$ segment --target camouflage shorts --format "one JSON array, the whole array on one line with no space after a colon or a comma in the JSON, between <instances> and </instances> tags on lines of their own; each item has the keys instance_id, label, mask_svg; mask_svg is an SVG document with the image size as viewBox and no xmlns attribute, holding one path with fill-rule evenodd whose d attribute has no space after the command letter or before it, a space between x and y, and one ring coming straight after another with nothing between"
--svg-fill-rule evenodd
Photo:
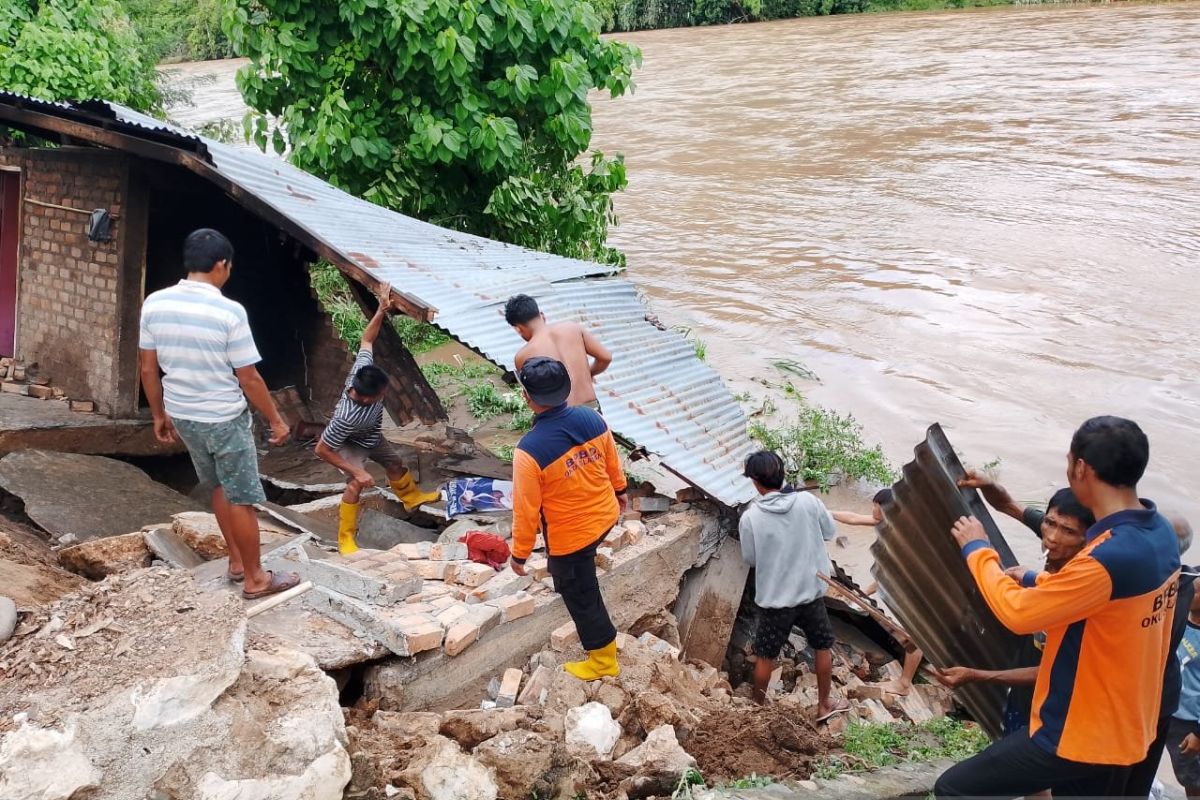
<instances>
[{"instance_id":1,"label":"camouflage shorts","mask_svg":"<svg viewBox=\"0 0 1200 800\"><path fill-rule=\"evenodd\" d=\"M236 505L252 505L264 502L266 498L259 476L257 460L257 449L253 438L251 417L248 410L235 419L218 423L210 423L187 420L172 420L175 428L188 450L200 482L204 487L222 488L227 502Z\"/></svg>"}]
</instances>

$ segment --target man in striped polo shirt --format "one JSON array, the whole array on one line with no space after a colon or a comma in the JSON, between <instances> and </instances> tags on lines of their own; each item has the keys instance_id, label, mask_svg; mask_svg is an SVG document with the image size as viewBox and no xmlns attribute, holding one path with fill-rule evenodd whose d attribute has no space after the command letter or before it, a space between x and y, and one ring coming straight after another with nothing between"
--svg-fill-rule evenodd
<instances>
[{"instance_id":1,"label":"man in striped polo shirt","mask_svg":"<svg viewBox=\"0 0 1200 800\"><path fill-rule=\"evenodd\" d=\"M384 467L391 488L408 511L439 499L440 492L422 492L404 464L398 451L382 434L383 400L389 381L387 374L374 365L373 345L392 306L390 285L382 284L377 292L378 308L363 332L359 352L345 384L344 392L315 450L317 455L346 474L348 480L339 509L339 551L343 556L357 551L356 536L359 502L361 492L374 486L374 477L364 468L368 458Z\"/></svg>"},{"instance_id":2,"label":"man in striped polo shirt","mask_svg":"<svg viewBox=\"0 0 1200 800\"><path fill-rule=\"evenodd\" d=\"M181 439L190 453L200 484L212 487L211 505L229 549L229 579L243 583L243 597L253 599L284 591L300 582L297 574L264 572L259 559L260 537L255 505L266 500L258 475L257 454L247 400L270 422L273 444L283 444L290 433L255 366L260 359L243 306L220 293L232 270L233 247L227 238L213 229L198 229L187 236L182 250L187 277L176 285L150 294L143 304L140 323L139 358L142 384L153 415L155 437L165 445Z\"/></svg>"}]
</instances>

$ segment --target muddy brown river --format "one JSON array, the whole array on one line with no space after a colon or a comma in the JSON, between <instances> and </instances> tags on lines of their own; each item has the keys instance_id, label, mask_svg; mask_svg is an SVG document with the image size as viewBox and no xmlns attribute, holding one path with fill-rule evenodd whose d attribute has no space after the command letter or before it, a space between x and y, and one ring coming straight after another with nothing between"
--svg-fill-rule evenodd
<instances>
[{"instance_id":1,"label":"muddy brown river","mask_svg":"<svg viewBox=\"0 0 1200 800\"><path fill-rule=\"evenodd\" d=\"M1065 450L1074 426L1090 415L1114 412L1140 421L1152 440L1152 460L1143 493L1200 521L1195 462L1200 446L1200 353L1196 345L1200 289L1200 3L1027 7L933 14L854 16L630 34L646 55L634 96L597 104L595 145L627 154L630 179L612 241L629 255L629 273L668 323L690 327L707 345L708 359L736 388L763 391L752 379L785 380L771 362L788 358L809 367L821 380L797 382L811 400L854 414L895 463L904 462L930 422L940 421L966 460L978 466L1000 458L1000 475L1021 499L1044 500L1064 480ZM217 73L219 82L197 90L197 108L175 114L186 123L241 112L231 76L236 63L185 65L185 73Z\"/></svg>"}]
</instances>

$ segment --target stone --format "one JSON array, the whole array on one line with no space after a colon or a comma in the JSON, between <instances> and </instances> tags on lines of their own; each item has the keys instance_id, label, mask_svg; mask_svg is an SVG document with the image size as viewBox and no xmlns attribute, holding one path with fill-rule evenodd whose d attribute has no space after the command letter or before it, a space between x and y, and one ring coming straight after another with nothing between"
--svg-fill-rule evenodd
<instances>
[{"instance_id":1,"label":"stone","mask_svg":"<svg viewBox=\"0 0 1200 800\"><path fill-rule=\"evenodd\" d=\"M522 576L516 574L509 566L476 589L468 595L468 602L477 603L495 599L527 589L531 585L533 578L529 575Z\"/></svg>"},{"instance_id":2,"label":"stone","mask_svg":"<svg viewBox=\"0 0 1200 800\"><path fill-rule=\"evenodd\" d=\"M437 736L415 757L404 774L405 782L415 789L420 800L498 800L498 790L493 771L483 765L476 759L463 753L455 742L442 736Z\"/></svg>"},{"instance_id":3,"label":"stone","mask_svg":"<svg viewBox=\"0 0 1200 800\"><path fill-rule=\"evenodd\" d=\"M76 739L76 726L71 724L62 732L24 724L18 730L5 736L0 743L0 798L7 800L23 800L28 797L42 800L70 800L86 796L99 789L103 774L92 762Z\"/></svg>"},{"instance_id":4,"label":"stone","mask_svg":"<svg viewBox=\"0 0 1200 800\"><path fill-rule=\"evenodd\" d=\"M544 704L558 668L551 666L539 665L533 671L518 697L519 705L540 705Z\"/></svg>"},{"instance_id":5,"label":"stone","mask_svg":"<svg viewBox=\"0 0 1200 800\"><path fill-rule=\"evenodd\" d=\"M615 683L605 679L596 691L594 699L609 708L614 718L618 718L627 705L629 698L624 689Z\"/></svg>"},{"instance_id":6,"label":"stone","mask_svg":"<svg viewBox=\"0 0 1200 800\"><path fill-rule=\"evenodd\" d=\"M655 496L637 497L633 498L631 502L631 507L641 514L663 513L671 509L671 503L670 499L665 497L654 495Z\"/></svg>"},{"instance_id":7,"label":"stone","mask_svg":"<svg viewBox=\"0 0 1200 800\"><path fill-rule=\"evenodd\" d=\"M131 570L150 566L153 557L144 540L142 532L87 540L58 552L59 561L63 567L91 579L99 580L111 575Z\"/></svg>"},{"instance_id":8,"label":"stone","mask_svg":"<svg viewBox=\"0 0 1200 800\"><path fill-rule=\"evenodd\" d=\"M498 708L489 711L480 709L454 710L445 713L435 733L453 740L467 750L473 750L481 743L501 733L529 726L529 714L523 708Z\"/></svg>"},{"instance_id":9,"label":"stone","mask_svg":"<svg viewBox=\"0 0 1200 800\"><path fill-rule=\"evenodd\" d=\"M590 702L578 707L569 709L565 716L565 741L568 747L591 754L602 760L607 760L611 755L621 735L621 727L614 721L609 709L601 703Z\"/></svg>"},{"instance_id":10,"label":"stone","mask_svg":"<svg viewBox=\"0 0 1200 800\"><path fill-rule=\"evenodd\" d=\"M626 546L632 546L637 544L643 539L647 532L646 526L638 520L631 520L627 518L623 526L623 532L622 537Z\"/></svg>"},{"instance_id":11,"label":"stone","mask_svg":"<svg viewBox=\"0 0 1200 800\"><path fill-rule=\"evenodd\" d=\"M452 562L456 568L453 579L449 578L446 579L471 588L478 587L485 583L496 575L496 571L489 565L475 563L469 562Z\"/></svg>"},{"instance_id":12,"label":"stone","mask_svg":"<svg viewBox=\"0 0 1200 800\"><path fill-rule=\"evenodd\" d=\"M181 569L191 569L199 566L205 562L196 552L186 545L182 539L170 528L163 527L143 531L142 535L146 546L153 555L173 567Z\"/></svg>"},{"instance_id":13,"label":"stone","mask_svg":"<svg viewBox=\"0 0 1200 800\"><path fill-rule=\"evenodd\" d=\"M447 630L443 647L445 653L452 657L459 654L478 639L480 631L479 627L465 620L454 625Z\"/></svg>"},{"instance_id":14,"label":"stone","mask_svg":"<svg viewBox=\"0 0 1200 800\"><path fill-rule=\"evenodd\" d=\"M464 561L469 560L469 552L466 545L458 542L452 542L448 543L437 543L432 545L429 558L434 561Z\"/></svg>"},{"instance_id":15,"label":"stone","mask_svg":"<svg viewBox=\"0 0 1200 800\"><path fill-rule=\"evenodd\" d=\"M79 541L129 533L170 518L173 514L198 508L197 504L189 498L153 480L140 469L116 459L72 453L60 453L31 449L9 453L0 460L0 486L25 501L25 513L56 539L71 534Z\"/></svg>"},{"instance_id":16,"label":"stone","mask_svg":"<svg viewBox=\"0 0 1200 800\"><path fill-rule=\"evenodd\" d=\"M496 607L500 612L500 621L504 623L510 622L533 614L536 604L534 597L526 592L519 592L515 594L504 596L488 602L487 604Z\"/></svg>"},{"instance_id":17,"label":"stone","mask_svg":"<svg viewBox=\"0 0 1200 800\"><path fill-rule=\"evenodd\" d=\"M696 766L696 760L681 747L678 741L674 727L670 725L663 725L651 731L643 744L618 759L618 763L636 767L639 771L656 772L667 772L678 776Z\"/></svg>"},{"instance_id":18,"label":"stone","mask_svg":"<svg viewBox=\"0 0 1200 800\"><path fill-rule=\"evenodd\" d=\"M675 647L651 633L647 632L638 637L638 642L648 649L656 653L666 654L675 659L679 658L681 653L680 649Z\"/></svg>"},{"instance_id":19,"label":"stone","mask_svg":"<svg viewBox=\"0 0 1200 800\"><path fill-rule=\"evenodd\" d=\"M635 715L643 730L651 731L664 725L678 725L682 720L679 710L671 698L654 689L638 693L634 698L634 707Z\"/></svg>"},{"instance_id":20,"label":"stone","mask_svg":"<svg viewBox=\"0 0 1200 800\"><path fill-rule=\"evenodd\" d=\"M551 634L551 648L558 652L563 652L575 645L579 644L579 637L575 626L573 622L568 622L556 629Z\"/></svg>"},{"instance_id":21,"label":"stone","mask_svg":"<svg viewBox=\"0 0 1200 800\"><path fill-rule=\"evenodd\" d=\"M474 756L481 764L494 770L500 797L506 800L527 800L531 798L574 797L574 792L559 793L551 782L554 777L555 758L558 747L554 742L541 734L525 730L512 730L491 738L479 745L474 751Z\"/></svg>"},{"instance_id":22,"label":"stone","mask_svg":"<svg viewBox=\"0 0 1200 800\"><path fill-rule=\"evenodd\" d=\"M6 642L12 635L16 627L17 621L17 611L15 603L8 597L4 596L0 596L0 644Z\"/></svg>"},{"instance_id":23,"label":"stone","mask_svg":"<svg viewBox=\"0 0 1200 800\"><path fill-rule=\"evenodd\" d=\"M523 675L522 670L511 668L505 671L495 699L498 707L505 708L514 706L518 696Z\"/></svg>"}]
</instances>

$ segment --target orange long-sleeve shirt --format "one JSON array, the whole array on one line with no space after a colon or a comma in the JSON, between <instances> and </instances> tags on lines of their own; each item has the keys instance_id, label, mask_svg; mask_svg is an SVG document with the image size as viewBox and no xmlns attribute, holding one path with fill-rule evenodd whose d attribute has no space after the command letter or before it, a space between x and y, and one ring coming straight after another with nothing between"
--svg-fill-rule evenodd
<instances>
[{"instance_id":1,"label":"orange long-sleeve shirt","mask_svg":"<svg viewBox=\"0 0 1200 800\"><path fill-rule=\"evenodd\" d=\"M1035 686L1030 731L1034 744L1064 759L1091 764L1128 765L1140 762L1155 737L1180 564L1176 537L1168 522L1148 502L1145 509L1119 512L1097 522L1088 532L1088 545L1058 573L1038 575L1034 587L1020 585L1004 574L997 552L982 542L970 542L963 550L967 564L990 608L1000 621L1018 635L1046 631L1046 645Z\"/></svg>"},{"instance_id":2,"label":"orange long-sleeve shirt","mask_svg":"<svg viewBox=\"0 0 1200 800\"><path fill-rule=\"evenodd\" d=\"M596 541L612 528L620 515L616 494L626 490L626 481L612 434L601 416L588 408L563 406L538 415L533 428L519 443L514 455L513 523L512 556L522 563L532 552L538 530L542 529L549 555L569 555Z\"/></svg>"}]
</instances>

